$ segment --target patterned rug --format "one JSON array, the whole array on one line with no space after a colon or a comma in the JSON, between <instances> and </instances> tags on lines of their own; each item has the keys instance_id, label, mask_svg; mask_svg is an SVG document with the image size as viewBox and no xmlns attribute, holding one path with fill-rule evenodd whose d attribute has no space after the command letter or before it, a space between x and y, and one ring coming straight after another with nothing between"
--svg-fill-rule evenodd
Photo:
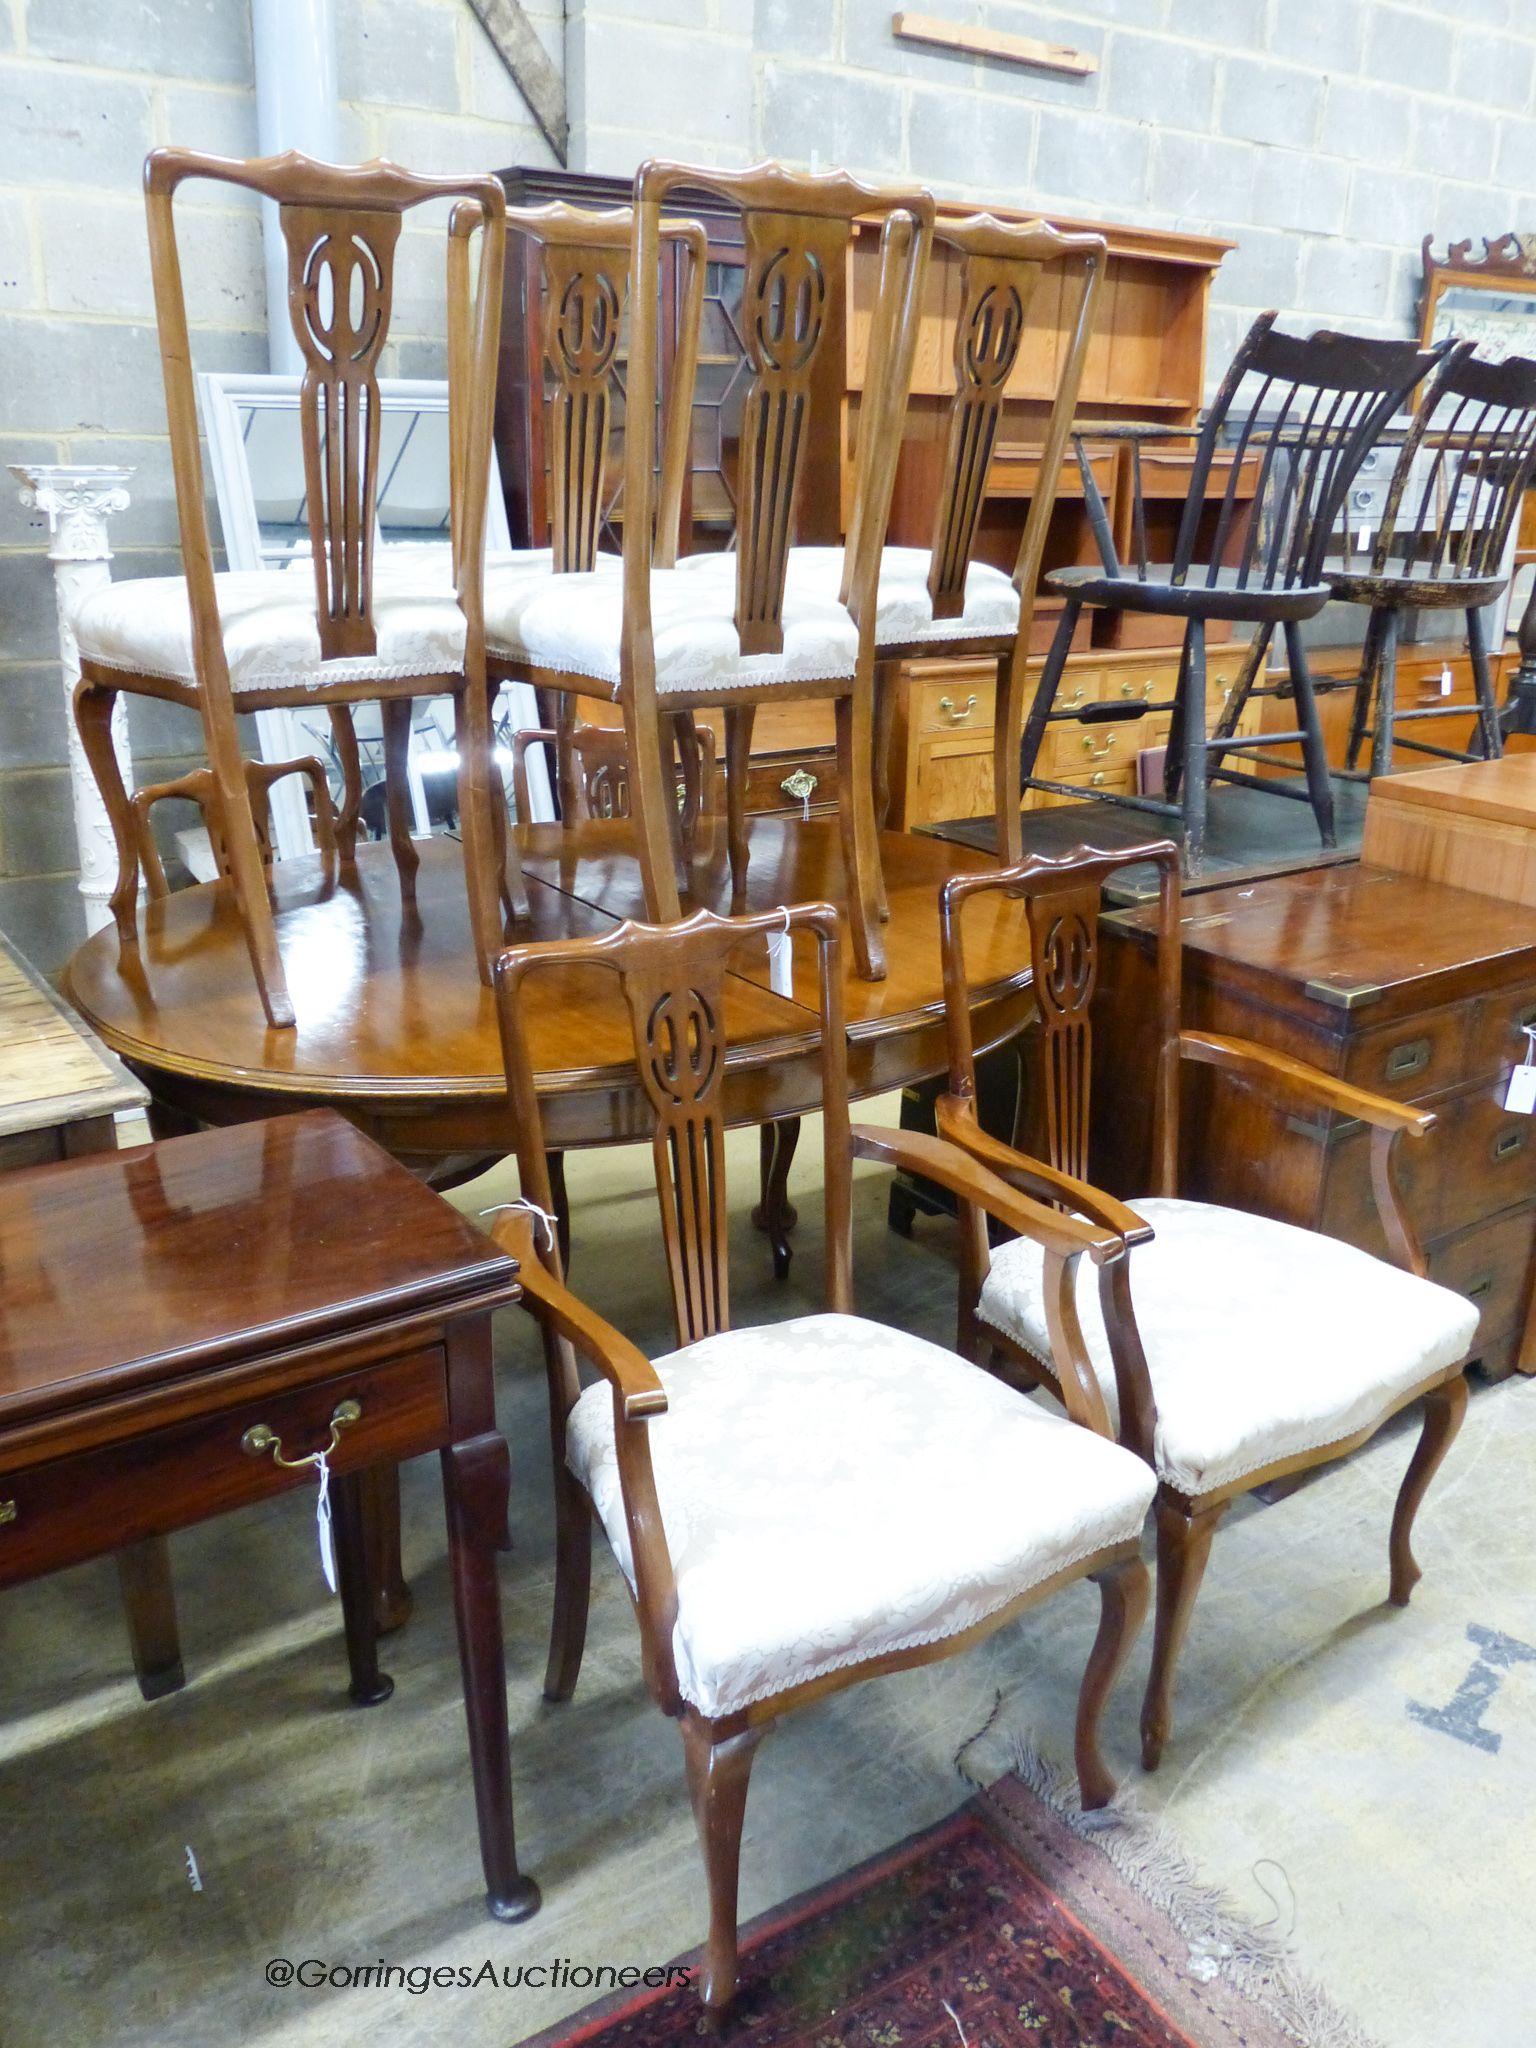
<instances>
[{"instance_id":1,"label":"patterned rug","mask_svg":"<svg viewBox=\"0 0 1536 2048\"><path fill-rule=\"evenodd\" d=\"M724 2032L753 2048L1052 2048L1282 2048L1296 2040L1224 1979L1168 1917L1122 1877L1106 1854L1016 1776L979 1795L949 1820L754 1923L743 1940L740 1992ZM606 1999L540 2036L529 2048L697 2048L708 2027L689 1983L675 1989Z\"/></svg>"}]
</instances>

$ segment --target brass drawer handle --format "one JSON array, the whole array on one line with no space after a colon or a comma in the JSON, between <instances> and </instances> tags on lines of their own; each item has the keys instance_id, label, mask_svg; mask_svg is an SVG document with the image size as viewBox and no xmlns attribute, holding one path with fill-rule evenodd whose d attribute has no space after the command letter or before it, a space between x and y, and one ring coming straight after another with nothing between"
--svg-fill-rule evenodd
<instances>
[{"instance_id":1,"label":"brass drawer handle","mask_svg":"<svg viewBox=\"0 0 1536 2048\"><path fill-rule=\"evenodd\" d=\"M1495 1138L1492 1145L1492 1155L1495 1160L1502 1160L1511 1156L1523 1147L1526 1135L1525 1130L1518 1126L1512 1126L1499 1133Z\"/></svg>"},{"instance_id":2,"label":"brass drawer handle","mask_svg":"<svg viewBox=\"0 0 1536 2048\"><path fill-rule=\"evenodd\" d=\"M0 1525L14 1523L17 1518L17 1503L13 1500L0 1500Z\"/></svg>"},{"instance_id":3,"label":"brass drawer handle","mask_svg":"<svg viewBox=\"0 0 1536 2048\"><path fill-rule=\"evenodd\" d=\"M818 777L801 767L793 771L781 781L780 787L782 791L796 801L806 803L818 785Z\"/></svg>"},{"instance_id":4,"label":"brass drawer handle","mask_svg":"<svg viewBox=\"0 0 1536 2048\"><path fill-rule=\"evenodd\" d=\"M1484 1274L1469 1283L1463 1291L1466 1297L1474 1300L1491 1292L1492 1282L1492 1274Z\"/></svg>"},{"instance_id":5,"label":"brass drawer handle","mask_svg":"<svg viewBox=\"0 0 1536 2048\"><path fill-rule=\"evenodd\" d=\"M952 698L946 694L939 699L938 707L947 717L950 723L957 725L966 722L975 710L977 703L976 693L970 693L963 708L957 709Z\"/></svg>"},{"instance_id":6,"label":"brass drawer handle","mask_svg":"<svg viewBox=\"0 0 1536 2048\"><path fill-rule=\"evenodd\" d=\"M1079 682L1069 697L1065 696L1061 699L1061 703L1064 708L1073 708L1083 703L1087 698L1087 685Z\"/></svg>"},{"instance_id":7,"label":"brass drawer handle","mask_svg":"<svg viewBox=\"0 0 1536 2048\"><path fill-rule=\"evenodd\" d=\"M1429 1066L1431 1054L1431 1043L1427 1037L1398 1044L1388 1052L1385 1063L1385 1074L1387 1078L1397 1079L1420 1074Z\"/></svg>"},{"instance_id":8,"label":"brass drawer handle","mask_svg":"<svg viewBox=\"0 0 1536 2048\"><path fill-rule=\"evenodd\" d=\"M1150 701L1156 686L1156 678L1148 678L1142 685L1138 686L1130 680L1123 681L1121 685L1121 696L1129 700L1138 697Z\"/></svg>"},{"instance_id":9,"label":"brass drawer handle","mask_svg":"<svg viewBox=\"0 0 1536 2048\"><path fill-rule=\"evenodd\" d=\"M1106 772L1101 770L1094 773L1090 779L1090 785L1094 787L1099 787L1103 785L1106 779Z\"/></svg>"},{"instance_id":10,"label":"brass drawer handle","mask_svg":"<svg viewBox=\"0 0 1536 2048\"><path fill-rule=\"evenodd\" d=\"M1112 733L1099 748L1095 746L1091 735L1084 737L1082 741L1083 752L1091 759L1101 759L1107 757L1114 749L1117 743L1117 735Z\"/></svg>"},{"instance_id":11,"label":"brass drawer handle","mask_svg":"<svg viewBox=\"0 0 1536 2048\"><path fill-rule=\"evenodd\" d=\"M242 1434L241 1447L247 1456L257 1457L270 1450L275 1464L285 1469L298 1470L318 1465L337 1450L342 1432L360 1420L362 1410L358 1401L349 1398L338 1403L330 1418L330 1440L323 1450L292 1459L282 1456L280 1437L264 1422L251 1426Z\"/></svg>"}]
</instances>

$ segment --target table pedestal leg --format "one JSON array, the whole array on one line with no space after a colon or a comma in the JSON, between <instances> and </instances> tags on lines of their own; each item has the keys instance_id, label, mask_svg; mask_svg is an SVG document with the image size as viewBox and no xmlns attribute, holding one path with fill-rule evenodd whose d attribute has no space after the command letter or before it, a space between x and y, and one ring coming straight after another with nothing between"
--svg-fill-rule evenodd
<instances>
[{"instance_id":1,"label":"table pedestal leg","mask_svg":"<svg viewBox=\"0 0 1536 2048\"><path fill-rule=\"evenodd\" d=\"M181 1688L185 1681L180 1649L172 1579L166 1538L152 1536L116 1552L116 1563L136 1676L143 1699L151 1701Z\"/></svg>"}]
</instances>

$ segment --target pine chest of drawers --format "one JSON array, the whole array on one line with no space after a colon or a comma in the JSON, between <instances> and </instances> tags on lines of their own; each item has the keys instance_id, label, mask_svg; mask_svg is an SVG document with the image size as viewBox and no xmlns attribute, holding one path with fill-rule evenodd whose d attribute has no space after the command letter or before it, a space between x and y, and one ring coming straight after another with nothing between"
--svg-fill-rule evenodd
<instances>
[{"instance_id":1,"label":"pine chest of drawers","mask_svg":"<svg viewBox=\"0 0 1536 2048\"><path fill-rule=\"evenodd\" d=\"M1536 1242L1536 1119L1503 1108L1509 1072L1524 1050L1523 1024L1536 1024L1536 911L1380 868L1348 864L1202 894L1185 902L1183 1012L1185 1024L1252 1038L1366 1088L1434 1110L1438 1124L1421 1140L1400 1140L1401 1184L1436 1278L1477 1300L1483 1317L1474 1354L1489 1375L1536 1370L1536 1321L1531 1312L1532 1255ZM1371 1189L1368 1135L1357 1122L1331 1114L1295 1116L1208 1068L1186 1066L1182 1078L1181 1191L1190 1197L1252 1209L1385 1253ZM1095 1063L1094 1178L1128 1199L1145 1192L1150 1180L1151 1050L1143 1022L1151 1014L1153 909L1134 909L1105 916Z\"/></svg>"}]
</instances>

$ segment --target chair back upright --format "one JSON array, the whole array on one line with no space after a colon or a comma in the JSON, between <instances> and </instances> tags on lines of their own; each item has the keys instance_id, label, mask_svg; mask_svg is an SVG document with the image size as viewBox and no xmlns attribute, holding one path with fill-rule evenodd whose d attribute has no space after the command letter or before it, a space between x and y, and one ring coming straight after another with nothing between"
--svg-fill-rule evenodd
<instances>
[{"instance_id":1,"label":"chair back upright","mask_svg":"<svg viewBox=\"0 0 1536 2048\"><path fill-rule=\"evenodd\" d=\"M380 433L379 367L389 334L397 247L405 214L433 200L463 202L448 242L447 296L450 304L450 432L455 584L468 628L466 663L483 667L482 563L505 243L505 194L495 177L423 177L384 161L344 168L295 153L244 161L164 147L149 153L144 173L151 267L168 415L182 554L193 620L193 652L200 684L227 698L229 685L218 615L200 450L187 313L174 215L174 195L190 179L239 186L275 203L288 254L288 314L303 360L300 423L321 658L368 658L377 652L373 613L373 570ZM468 243L479 234L479 274L470 293Z\"/></svg>"},{"instance_id":2,"label":"chair back upright","mask_svg":"<svg viewBox=\"0 0 1536 2048\"><path fill-rule=\"evenodd\" d=\"M853 563L846 601L857 622L871 621L915 340L918 294L933 227L934 201L924 187L875 188L841 172L801 174L770 163L737 172L651 160L636 173L634 277L644 281L656 276L663 205L678 190L704 191L739 208L745 242L741 321L750 376L742 407L736 501L736 630L743 655L782 652L785 578L806 458L813 435L835 436L841 430L835 396L842 390L849 243L860 218L881 222L880 265L847 544ZM650 520L641 517L625 526L626 643L642 660L650 632ZM657 400L658 348L656 295L647 287L633 301L628 399L636 415L646 416ZM644 445L631 435L626 442L626 503L649 506L652 469Z\"/></svg>"},{"instance_id":3,"label":"chair back upright","mask_svg":"<svg viewBox=\"0 0 1536 2048\"><path fill-rule=\"evenodd\" d=\"M1039 1085L1045 1111L1047 1162L1056 1172L1089 1183L1092 1064L1091 1006L1098 972L1100 907L1104 884L1119 870L1140 864L1155 865L1159 881L1155 1014L1144 1022L1157 1047L1152 1140L1155 1192L1176 1194L1179 1140L1178 1107L1181 964L1180 911L1181 850L1165 839L1110 851L1081 844L1060 855L1034 853L1009 866L954 876L941 889L940 912L950 1096L959 1113L974 1116L977 1097L970 992L964 948L964 911L982 897L1011 899L1022 904L1041 1034Z\"/></svg>"},{"instance_id":4,"label":"chair back upright","mask_svg":"<svg viewBox=\"0 0 1536 2048\"><path fill-rule=\"evenodd\" d=\"M554 383L549 408L548 459L553 567L557 573L590 571L596 564L604 523L612 508L607 463L620 363L619 344L630 295L634 215L629 206L596 212L557 201L540 206L508 209L508 229L539 246L542 262L540 342L544 370ZM661 220L657 242L676 242L685 256L684 279L667 390L646 407L626 409L626 425L650 418L658 402L665 405L653 543L659 566L675 563L689 447L707 252L705 229L696 220ZM655 437L641 432L637 437L655 466ZM648 273L648 291L659 289L660 278Z\"/></svg>"},{"instance_id":5,"label":"chair back upright","mask_svg":"<svg viewBox=\"0 0 1536 2048\"><path fill-rule=\"evenodd\" d=\"M1374 574L1484 580L1501 576L1506 547L1527 486L1536 467L1536 361L1519 356L1492 363L1477 359L1470 341L1452 348L1429 380L1396 463L1370 565Z\"/></svg>"},{"instance_id":6,"label":"chair back upright","mask_svg":"<svg viewBox=\"0 0 1536 2048\"><path fill-rule=\"evenodd\" d=\"M526 983L548 971L606 969L616 974L628 1017L636 1066L652 1115L652 1151L678 1342L682 1346L729 1329L728 1238L725 1143L729 1057L726 1009L759 993L743 979L744 949L778 933L806 933L815 945L823 1111L826 1299L828 1309L847 1311L851 1301L851 1147L838 912L829 904L806 904L751 916L723 917L705 909L672 926L627 921L603 937L514 946L502 952L495 972L498 1014L523 1195L547 1211L553 1203L530 1038ZM541 1254L558 1274L559 1250L553 1242Z\"/></svg>"}]
</instances>

